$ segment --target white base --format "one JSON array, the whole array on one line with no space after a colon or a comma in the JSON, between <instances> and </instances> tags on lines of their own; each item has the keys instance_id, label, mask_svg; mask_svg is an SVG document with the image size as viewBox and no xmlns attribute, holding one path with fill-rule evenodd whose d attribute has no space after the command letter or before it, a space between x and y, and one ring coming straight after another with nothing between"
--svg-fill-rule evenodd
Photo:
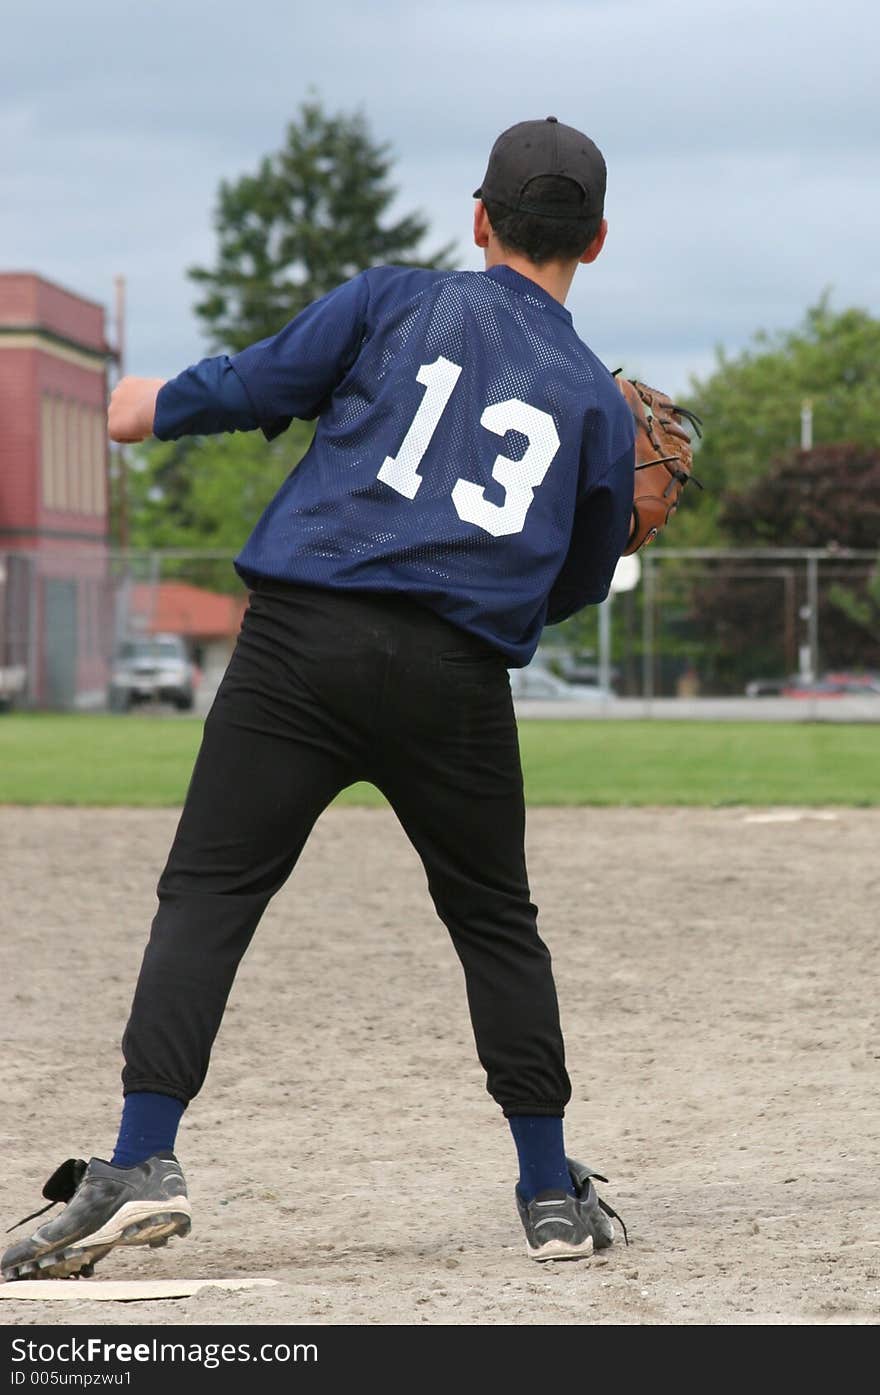
<instances>
[{"instance_id":1,"label":"white base","mask_svg":"<svg viewBox=\"0 0 880 1395\"><path fill-rule=\"evenodd\" d=\"M160 1279L156 1280L108 1281L100 1279L53 1279L10 1281L0 1282L0 1300L26 1301L33 1300L64 1301L138 1301L189 1297L206 1287L235 1291L276 1285L278 1281L266 1278L244 1279L231 1278L223 1279L206 1278L191 1280Z\"/></svg>"}]
</instances>

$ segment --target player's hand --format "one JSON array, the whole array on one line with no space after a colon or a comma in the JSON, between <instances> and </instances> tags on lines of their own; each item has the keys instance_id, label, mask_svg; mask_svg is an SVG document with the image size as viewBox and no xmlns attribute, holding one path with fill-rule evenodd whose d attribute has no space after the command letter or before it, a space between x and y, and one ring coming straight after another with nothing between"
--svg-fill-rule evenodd
<instances>
[{"instance_id":1,"label":"player's hand","mask_svg":"<svg viewBox=\"0 0 880 1395\"><path fill-rule=\"evenodd\" d=\"M108 431L111 440L118 443L131 443L141 441L152 435L157 395L166 380L126 376L121 379L112 392L108 409Z\"/></svg>"}]
</instances>

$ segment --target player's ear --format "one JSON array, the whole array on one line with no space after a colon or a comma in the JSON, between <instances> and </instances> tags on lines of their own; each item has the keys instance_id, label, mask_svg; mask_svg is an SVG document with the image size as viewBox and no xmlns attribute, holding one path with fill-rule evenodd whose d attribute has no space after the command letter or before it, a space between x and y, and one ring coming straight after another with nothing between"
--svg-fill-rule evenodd
<instances>
[{"instance_id":1,"label":"player's ear","mask_svg":"<svg viewBox=\"0 0 880 1395\"><path fill-rule=\"evenodd\" d=\"M578 260L583 264L588 264L594 261L600 254L604 245L608 229L607 219L603 219L599 229L595 237Z\"/></svg>"},{"instance_id":2,"label":"player's ear","mask_svg":"<svg viewBox=\"0 0 880 1395\"><path fill-rule=\"evenodd\" d=\"M480 199L475 202L474 214L473 233L475 245L485 249L488 245L491 228L484 204Z\"/></svg>"}]
</instances>

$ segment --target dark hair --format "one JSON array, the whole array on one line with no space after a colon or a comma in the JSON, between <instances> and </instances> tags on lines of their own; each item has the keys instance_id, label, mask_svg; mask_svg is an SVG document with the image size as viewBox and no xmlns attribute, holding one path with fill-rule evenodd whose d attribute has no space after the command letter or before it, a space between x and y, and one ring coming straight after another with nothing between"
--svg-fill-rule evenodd
<instances>
[{"instance_id":1,"label":"dark hair","mask_svg":"<svg viewBox=\"0 0 880 1395\"><path fill-rule=\"evenodd\" d=\"M529 183L526 196L529 202L559 207L559 214L553 217L510 209L490 199L482 199L494 234L506 249L522 253L537 265L556 260L565 261L579 258L599 232L603 215L602 211L585 217L581 211L583 196L579 187L567 178L558 176L538 176Z\"/></svg>"}]
</instances>

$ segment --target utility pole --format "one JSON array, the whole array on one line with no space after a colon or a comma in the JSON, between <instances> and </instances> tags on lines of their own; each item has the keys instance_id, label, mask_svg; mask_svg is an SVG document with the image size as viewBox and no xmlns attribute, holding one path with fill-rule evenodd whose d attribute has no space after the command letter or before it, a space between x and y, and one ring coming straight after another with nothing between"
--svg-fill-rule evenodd
<instances>
[{"instance_id":1,"label":"utility pole","mask_svg":"<svg viewBox=\"0 0 880 1395\"><path fill-rule=\"evenodd\" d=\"M801 450L812 450L813 444L813 405L811 399L803 399L801 409Z\"/></svg>"},{"instance_id":2,"label":"utility pole","mask_svg":"<svg viewBox=\"0 0 880 1395\"><path fill-rule=\"evenodd\" d=\"M118 540L121 551L126 554L129 544L129 529L127 483L127 448L121 444L116 447L117 472ZM126 284L124 275L116 275L115 280L115 321L117 382L124 376L125 342L125 314Z\"/></svg>"}]
</instances>

